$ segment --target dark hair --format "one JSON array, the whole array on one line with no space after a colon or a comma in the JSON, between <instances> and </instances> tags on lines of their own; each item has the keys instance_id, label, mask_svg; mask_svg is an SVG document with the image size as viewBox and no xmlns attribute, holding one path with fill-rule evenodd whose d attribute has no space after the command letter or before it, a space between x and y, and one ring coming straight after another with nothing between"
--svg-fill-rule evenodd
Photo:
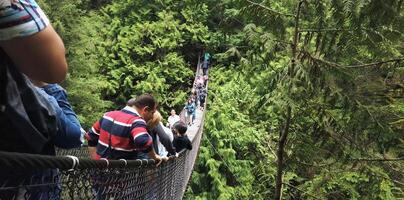
<instances>
[{"instance_id":1,"label":"dark hair","mask_svg":"<svg viewBox=\"0 0 404 200\"><path fill-rule=\"evenodd\" d=\"M176 130L177 130L180 135L184 135L185 134L187 130L187 126L184 122L180 121L179 121L175 123L174 124L172 128Z\"/></svg>"},{"instance_id":2,"label":"dark hair","mask_svg":"<svg viewBox=\"0 0 404 200\"><path fill-rule=\"evenodd\" d=\"M132 98L127 102L127 106L134 106L138 108L143 108L147 106L151 109L153 109L157 107L157 103L153 96L149 94L143 94L137 97L133 98Z\"/></svg>"}]
</instances>

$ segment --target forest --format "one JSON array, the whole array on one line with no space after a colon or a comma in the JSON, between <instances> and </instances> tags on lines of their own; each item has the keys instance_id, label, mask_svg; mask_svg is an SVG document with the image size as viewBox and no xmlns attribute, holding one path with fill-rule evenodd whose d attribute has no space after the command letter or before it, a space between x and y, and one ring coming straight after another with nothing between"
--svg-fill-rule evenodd
<instances>
[{"instance_id":1,"label":"forest","mask_svg":"<svg viewBox=\"0 0 404 200\"><path fill-rule=\"evenodd\" d=\"M404 0L181 0L38 0L65 44L69 68L69 74L63 85L69 93L69 98L84 128L88 128L108 110L122 108L128 98L146 92L154 94L159 102L159 109L166 119L171 108L181 110L191 90L198 58L204 51L213 55L209 73L209 90L203 138L196 164L184 199L404 199Z\"/></svg>"}]
</instances>

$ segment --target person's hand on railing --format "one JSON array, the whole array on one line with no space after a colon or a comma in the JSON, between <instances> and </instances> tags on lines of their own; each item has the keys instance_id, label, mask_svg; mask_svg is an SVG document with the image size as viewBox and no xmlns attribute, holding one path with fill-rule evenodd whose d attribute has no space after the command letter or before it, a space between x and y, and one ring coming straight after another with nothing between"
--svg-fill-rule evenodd
<instances>
[{"instance_id":1,"label":"person's hand on railing","mask_svg":"<svg viewBox=\"0 0 404 200\"><path fill-rule=\"evenodd\" d=\"M88 152L90 156L91 159L96 160L97 158L96 147L90 147L89 145L88 150Z\"/></svg>"},{"instance_id":2,"label":"person's hand on railing","mask_svg":"<svg viewBox=\"0 0 404 200\"><path fill-rule=\"evenodd\" d=\"M167 158L167 161L172 160L173 160L179 157L179 154L177 153L174 155L170 155L169 157L165 157Z\"/></svg>"},{"instance_id":3,"label":"person's hand on railing","mask_svg":"<svg viewBox=\"0 0 404 200\"><path fill-rule=\"evenodd\" d=\"M157 168L161 163L166 162L170 159L169 158L165 156L161 156L157 155L156 158L154 158L157 163L156 166Z\"/></svg>"},{"instance_id":4,"label":"person's hand on railing","mask_svg":"<svg viewBox=\"0 0 404 200\"><path fill-rule=\"evenodd\" d=\"M157 155L152 159L154 159L156 163L156 167L157 167L161 164L163 160L162 157L161 157L158 155Z\"/></svg>"},{"instance_id":5,"label":"person's hand on railing","mask_svg":"<svg viewBox=\"0 0 404 200\"><path fill-rule=\"evenodd\" d=\"M156 164L156 168L157 167L164 161L164 162L168 161L168 158L167 157L163 157L155 153L154 149L152 149L148 154L150 158L155 160Z\"/></svg>"}]
</instances>

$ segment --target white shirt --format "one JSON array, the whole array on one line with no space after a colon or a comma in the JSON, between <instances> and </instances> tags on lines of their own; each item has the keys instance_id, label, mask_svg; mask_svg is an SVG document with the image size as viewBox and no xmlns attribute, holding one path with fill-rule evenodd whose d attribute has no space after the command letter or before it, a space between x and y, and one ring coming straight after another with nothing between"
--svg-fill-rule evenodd
<instances>
[{"instance_id":1,"label":"white shirt","mask_svg":"<svg viewBox=\"0 0 404 200\"><path fill-rule=\"evenodd\" d=\"M170 115L168 118L169 127L171 128L174 124L175 123L179 121L180 121L180 117L177 115L173 115L175 116Z\"/></svg>"}]
</instances>

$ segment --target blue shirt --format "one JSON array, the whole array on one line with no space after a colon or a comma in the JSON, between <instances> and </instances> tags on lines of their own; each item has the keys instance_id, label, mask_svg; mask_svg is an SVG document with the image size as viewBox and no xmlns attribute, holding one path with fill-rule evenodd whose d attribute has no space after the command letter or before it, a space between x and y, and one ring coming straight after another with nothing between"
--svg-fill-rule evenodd
<instances>
[{"instance_id":1,"label":"blue shirt","mask_svg":"<svg viewBox=\"0 0 404 200\"><path fill-rule=\"evenodd\" d=\"M58 121L58 130L56 135L53 141L54 145L61 148L76 148L81 146L83 142L84 136L84 132L79 122L77 117L67 99L67 93L62 87L57 84L49 84L41 88L37 87L37 91L42 95L47 98L52 106L56 112L56 116Z\"/></svg>"},{"instance_id":2,"label":"blue shirt","mask_svg":"<svg viewBox=\"0 0 404 200\"><path fill-rule=\"evenodd\" d=\"M189 114L195 114L195 111L196 107L194 103L189 104L188 102L185 107L185 108Z\"/></svg>"}]
</instances>

